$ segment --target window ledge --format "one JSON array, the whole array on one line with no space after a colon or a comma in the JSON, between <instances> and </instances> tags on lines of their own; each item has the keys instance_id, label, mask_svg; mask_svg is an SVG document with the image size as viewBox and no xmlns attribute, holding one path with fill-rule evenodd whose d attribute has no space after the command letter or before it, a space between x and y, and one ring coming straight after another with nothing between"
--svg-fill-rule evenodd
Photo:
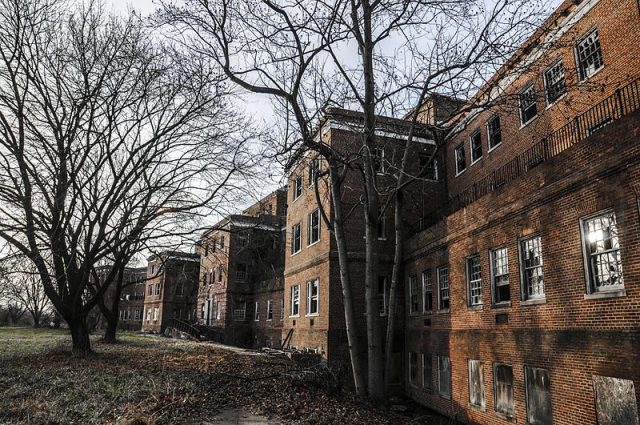
<instances>
[{"instance_id":1,"label":"window ledge","mask_svg":"<svg viewBox=\"0 0 640 425\"><path fill-rule=\"evenodd\" d=\"M510 308L512 306L511 301L506 301L508 302L503 302L491 304L493 309Z\"/></svg>"},{"instance_id":2,"label":"window ledge","mask_svg":"<svg viewBox=\"0 0 640 425\"><path fill-rule=\"evenodd\" d=\"M319 243L320 241L320 239L318 239L318 240L312 243L307 245L307 247L310 247L315 245Z\"/></svg>"},{"instance_id":3,"label":"window ledge","mask_svg":"<svg viewBox=\"0 0 640 425\"><path fill-rule=\"evenodd\" d=\"M486 406L479 406L469 403L468 406L470 409L481 412L486 412Z\"/></svg>"},{"instance_id":4,"label":"window ledge","mask_svg":"<svg viewBox=\"0 0 640 425\"><path fill-rule=\"evenodd\" d=\"M524 123L523 122L519 128L519 130L521 130L523 129L533 122L536 121L539 116L538 112L535 116L528 121Z\"/></svg>"},{"instance_id":5,"label":"window ledge","mask_svg":"<svg viewBox=\"0 0 640 425\"><path fill-rule=\"evenodd\" d=\"M522 301L520 303L521 306L526 306L537 305L546 304L546 298L541 298L539 299L530 299Z\"/></svg>"},{"instance_id":6,"label":"window ledge","mask_svg":"<svg viewBox=\"0 0 640 425\"><path fill-rule=\"evenodd\" d=\"M424 311L423 310L422 315L431 316L433 314L433 310L426 310L428 311Z\"/></svg>"},{"instance_id":7,"label":"window ledge","mask_svg":"<svg viewBox=\"0 0 640 425\"><path fill-rule=\"evenodd\" d=\"M440 309L442 310L437 310L437 314L446 314L450 313L450 309Z\"/></svg>"},{"instance_id":8,"label":"window ledge","mask_svg":"<svg viewBox=\"0 0 640 425\"><path fill-rule=\"evenodd\" d=\"M499 143L492 147L488 149L487 155L488 154L489 154L493 152L495 150L502 145L502 142Z\"/></svg>"},{"instance_id":9,"label":"window ledge","mask_svg":"<svg viewBox=\"0 0 640 425\"><path fill-rule=\"evenodd\" d=\"M457 177L463 174L467 169L468 168L464 167L466 168L458 172L456 169L456 172L455 177Z\"/></svg>"},{"instance_id":10,"label":"window ledge","mask_svg":"<svg viewBox=\"0 0 640 425\"><path fill-rule=\"evenodd\" d=\"M605 64L604 63L601 67L596 70L591 74L587 76L582 80L579 81L577 85L579 87L586 83L588 80L592 78L599 73L605 68Z\"/></svg>"},{"instance_id":11,"label":"window ledge","mask_svg":"<svg viewBox=\"0 0 640 425\"><path fill-rule=\"evenodd\" d=\"M548 99L546 99L547 103L547 106L545 107L545 111L549 109L555 105L564 98L568 95L568 90L565 86L565 90L567 90L567 91L551 103L548 102Z\"/></svg>"},{"instance_id":12,"label":"window ledge","mask_svg":"<svg viewBox=\"0 0 640 425\"><path fill-rule=\"evenodd\" d=\"M597 292L584 295L584 299L587 300L601 299L612 298L625 297L627 294L625 289L621 289L617 290L613 290L604 292Z\"/></svg>"},{"instance_id":13,"label":"window ledge","mask_svg":"<svg viewBox=\"0 0 640 425\"><path fill-rule=\"evenodd\" d=\"M514 415L508 415L500 412L494 411L494 413L496 416L501 418L505 420L513 422L515 417Z\"/></svg>"},{"instance_id":14,"label":"window ledge","mask_svg":"<svg viewBox=\"0 0 640 425\"><path fill-rule=\"evenodd\" d=\"M467 306L467 310L470 311L482 311L484 306L481 304L479 305L477 305Z\"/></svg>"},{"instance_id":15,"label":"window ledge","mask_svg":"<svg viewBox=\"0 0 640 425\"><path fill-rule=\"evenodd\" d=\"M474 160L472 160L471 164L470 162L470 166L472 166L476 164L481 161L483 157L481 155L480 157Z\"/></svg>"},{"instance_id":16,"label":"window ledge","mask_svg":"<svg viewBox=\"0 0 640 425\"><path fill-rule=\"evenodd\" d=\"M319 317L319 313L314 313L312 314L306 314L305 317Z\"/></svg>"}]
</instances>

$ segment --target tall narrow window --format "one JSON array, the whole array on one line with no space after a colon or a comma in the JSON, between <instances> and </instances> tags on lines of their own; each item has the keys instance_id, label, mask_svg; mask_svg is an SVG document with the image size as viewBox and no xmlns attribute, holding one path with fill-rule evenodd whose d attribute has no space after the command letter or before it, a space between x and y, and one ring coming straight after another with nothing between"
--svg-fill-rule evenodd
<instances>
[{"instance_id":1,"label":"tall narrow window","mask_svg":"<svg viewBox=\"0 0 640 425\"><path fill-rule=\"evenodd\" d=\"M303 192L303 176L304 175L300 174L295 177L293 184L293 199L295 200L301 196Z\"/></svg>"},{"instance_id":2,"label":"tall narrow window","mask_svg":"<svg viewBox=\"0 0 640 425\"><path fill-rule=\"evenodd\" d=\"M260 319L260 313L259 302L255 302L254 319L254 321L259 321Z\"/></svg>"},{"instance_id":3,"label":"tall narrow window","mask_svg":"<svg viewBox=\"0 0 640 425\"><path fill-rule=\"evenodd\" d=\"M236 266L236 277L238 281L242 282L246 281L248 277L247 266L245 263L237 263Z\"/></svg>"},{"instance_id":4,"label":"tall narrow window","mask_svg":"<svg viewBox=\"0 0 640 425\"><path fill-rule=\"evenodd\" d=\"M552 104L567 92L565 82L565 76L563 62L560 60L550 67L544 72L544 81L547 104Z\"/></svg>"},{"instance_id":5,"label":"tall narrow window","mask_svg":"<svg viewBox=\"0 0 640 425\"><path fill-rule=\"evenodd\" d=\"M616 220L615 214L612 210L590 218L581 220L582 228L583 251L585 256L588 281L588 293L603 292L623 289L624 285Z\"/></svg>"},{"instance_id":6,"label":"tall narrow window","mask_svg":"<svg viewBox=\"0 0 640 425\"><path fill-rule=\"evenodd\" d=\"M525 366L525 380L527 407L527 423L538 425L552 425L552 415L551 392L549 375L548 370Z\"/></svg>"},{"instance_id":7,"label":"tall narrow window","mask_svg":"<svg viewBox=\"0 0 640 425\"><path fill-rule=\"evenodd\" d=\"M207 277L208 275L206 271L205 271L202 276L202 286L206 286L207 284ZM149 295L151 295L150 293Z\"/></svg>"},{"instance_id":8,"label":"tall narrow window","mask_svg":"<svg viewBox=\"0 0 640 425\"><path fill-rule=\"evenodd\" d=\"M247 246L249 241L249 236L248 234L244 232L240 232L239 234L238 232L238 243L241 248L243 248Z\"/></svg>"},{"instance_id":9,"label":"tall narrow window","mask_svg":"<svg viewBox=\"0 0 640 425\"><path fill-rule=\"evenodd\" d=\"M320 165L320 161L319 157L315 157L309 164L308 177L308 183L309 187L313 186L314 184L317 180L319 172Z\"/></svg>"},{"instance_id":10,"label":"tall narrow window","mask_svg":"<svg viewBox=\"0 0 640 425\"><path fill-rule=\"evenodd\" d=\"M513 374L512 366L501 364L496 364L494 367L494 399L495 411L509 418L513 418L514 414Z\"/></svg>"},{"instance_id":11,"label":"tall narrow window","mask_svg":"<svg viewBox=\"0 0 640 425\"><path fill-rule=\"evenodd\" d=\"M576 46L576 59L580 81L583 81L592 75L604 66L601 50L598 31L594 29L583 38Z\"/></svg>"},{"instance_id":12,"label":"tall narrow window","mask_svg":"<svg viewBox=\"0 0 640 425\"><path fill-rule=\"evenodd\" d=\"M409 310L410 314L414 314L418 312L418 292L417 277L412 275L409 279Z\"/></svg>"},{"instance_id":13,"label":"tall narrow window","mask_svg":"<svg viewBox=\"0 0 640 425\"><path fill-rule=\"evenodd\" d=\"M501 137L501 130L500 119L499 115L495 115L487 121L488 144L489 150L493 149L500 144L502 140Z\"/></svg>"},{"instance_id":14,"label":"tall narrow window","mask_svg":"<svg viewBox=\"0 0 640 425\"><path fill-rule=\"evenodd\" d=\"M273 317L273 311L272 300L267 300L267 316L266 320L268 321L272 321Z\"/></svg>"},{"instance_id":15,"label":"tall narrow window","mask_svg":"<svg viewBox=\"0 0 640 425\"><path fill-rule=\"evenodd\" d=\"M537 110L536 95L533 84L531 84L519 93L519 103L521 123L523 125L535 118L537 114Z\"/></svg>"},{"instance_id":16,"label":"tall narrow window","mask_svg":"<svg viewBox=\"0 0 640 425\"><path fill-rule=\"evenodd\" d=\"M312 245L320 240L320 212L318 208L308 216L308 245Z\"/></svg>"},{"instance_id":17,"label":"tall narrow window","mask_svg":"<svg viewBox=\"0 0 640 425\"><path fill-rule=\"evenodd\" d=\"M438 356L438 391L439 395L450 400L451 396L451 371L450 358L447 356Z\"/></svg>"},{"instance_id":18,"label":"tall narrow window","mask_svg":"<svg viewBox=\"0 0 640 425\"><path fill-rule=\"evenodd\" d=\"M411 385L417 385L418 377L418 353L413 352L409 352L409 381Z\"/></svg>"},{"instance_id":19,"label":"tall narrow window","mask_svg":"<svg viewBox=\"0 0 640 425\"><path fill-rule=\"evenodd\" d=\"M437 158L432 158L432 155L429 153L420 153L418 156L419 164L418 177L424 178L430 180L438 180L438 175Z\"/></svg>"},{"instance_id":20,"label":"tall narrow window","mask_svg":"<svg viewBox=\"0 0 640 425\"><path fill-rule=\"evenodd\" d=\"M389 292L388 281L386 276L378 276L378 296L379 312L380 316L385 316L388 312L388 302Z\"/></svg>"},{"instance_id":21,"label":"tall narrow window","mask_svg":"<svg viewBox=\"0 0 640 425\"><path fill-rule=\"evenodd\" d=\"M433 309L433 294L432 281L431 270L424 270L421 275L422 279L423 312L431 312Z\"/></svg>"},{"instance_id":22,"label":"tall narrow window","mask_svg":"<svg viewBox=\"0 0 640 425\"><path fill-rule=\"evenodd\" d=\"M291 251L293 255L301 250L301 223L297 223L292 227L291 244Z\"/></svg>"},{"instance_id":23,"label":"tall narrow window","mask_svg":"<svg viewBox=\"0 0 640 425\"><path fill-rule=\"evenodd\" d=\"M315 279L307 282L307 315L310 316L318 315L319 311L319 280Z\"/></svg>"},{"instance_id":24,"label":"tall narrow window","mask_svg":"<svg viewBox=\"0 0 640 425\"><path fill-rule=\"evenodd\" d=\"M493 249L490 254L491 260L493 302L496 304L506 303L510 301L510 291L508 265L508 255L506 246L501 248Z\"/></svg>"},{"instance_id":25,"label":"tall narrow window","mask_svg":"<svg viewBox=\"0 0 640 425\"><path fill-rule=\"evenodd\" d=\"M455 157L456 175L462 173L466 168L466 164L464 144L459 144L455 149Z\"/></svg>"},{"instance_id":26,"label":"tall narrow window","mask_svg":"<svg viewBox=\"0 0 640 425\"><path fill-rule=\"evenodd\" d=\"M283 321L285 316L285 304L284 299L281 299L280 304L280 321Z\"/></svg>"},{"instance_id":27,"label":"tall narrow window","mask_svg":"<svg viewBox=\"0 0 640 425\"><path fill-rule=\"evenodd\" d=\"M468 295L468 302L470 306L482 305L482 284L480 255L474 255L474 256L467 258L467 273Z\"/></svg>"},{"instance_id":28,"label":"tall narrow window","mask_svg":"<svg viewBox=\"0 0 640 425\"><path fill-rule=\"evenodd\" d=\"M299 316L300 298L300 285L293 285L290 289L290 316L294 317Z\"/></svg>"},{"instance_id":29,"label":"tall narrow window","mask_svg":"<svg viewBox=\"0 0 640 425\"><path fill-rule=\"evenodd\" d=\"M383 147L376 147L374 152L373 159L372 157L374 171L377 173L384 173L385 169L384 162L385 153Z\"/></svg>"},{"instance_id":30,"label":"tall narrow window","mask_svg":"<svg viewBox=\"0 0 640 425\"><path fill-rule=\"evenodd\" d=\"M482 158L482 148L481 133L478 129L470 138L471 160L472 164L476 162Z\"/></svg>"},{"instance_id":31,"label":"tall narrow window","mask_svg":"<svg viewBox=\"0 0 640 425\"><path fill-rule=\"evenodd\" d=\"M221 264L218 268L218 282L222 282L223 278L223 268Z\"/></svg>"},{"instance_id":32,"label":"tall narrow window","mask_svg":"<svg viewBox=\"0 0 640 425\"><path fill-rule=\"evenodd\" d=\"M216 299L214 303L215 307L215 319L217 320L221 320L221 312L222 314L221 308L220 301Z\"/></svg>"},{"instance_id":33,"label":"tall narrow window","mask_svg":"<svg viewBox=\"0 0 640 425\"><path fill-rule=\"evenodd\" d=\"M483 372L483 363L478 360L468 360L468 369L469 375L468 379L469 383L469 400L471 405L484 409L485 405L484 377Z\"/></svg>"},{"instance_id":34,"label":"tall narrow window","mask_svg":"<svg viewBox=\"0 0 640 425\"><path fill-rule=\"evenodd\" d=\"M422 384L423 388L430 390L432 389L432 384L433 380L432 373L432 355L429 353L422 353L422 363L423 371Z\"/></svg>"},{"instance_id":35,"label":"tall narrow window","mask_svg":"<svg viewBox=\"0 0 640 425\"><path fill-rule=\"evenodd\" d=\"M160 295L161 285L162 284L158 283L155 286L155 294L156 296Z\"/></svg>"},{"instance_id":36,"label":"tall narrow window","mask_svg":"<svg viewBox=\"0 0 640 425\"><path fill-rule=\"evenodd\" d=\"M443 266L437 269L438 287L438 301L439 303L438 308L441 310L446 310L450 308L449 283L449 271L448 266Z\"/></svg>"},{"instance_id":37,"label":"tall narrow window","mask_svg":"<svg viewBox=\"0 0 640 425\"><path fill-rule=\"evenodd\" d=\"M520 241L521 270L523 285L523 297L525 300L530 299L543 299L545 296L544 283L544 279L542 267L543 265L541 243L540 235Z\"/></svg>"}]
</instances>

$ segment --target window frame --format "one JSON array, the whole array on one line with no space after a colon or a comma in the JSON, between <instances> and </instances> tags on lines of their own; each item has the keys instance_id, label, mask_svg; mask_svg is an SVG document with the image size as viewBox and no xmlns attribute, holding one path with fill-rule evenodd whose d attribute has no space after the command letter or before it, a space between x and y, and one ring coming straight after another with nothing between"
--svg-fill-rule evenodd
<instances>
[{"instance_id":1,"label":"window frame","mask_svg":"<svg viewBox=\"0 0 640 425\"><path fill-rule=\"evenodd\" d=\"M438 387L438 394L439 396L448 400L451 400L452 396L452 374L451 361L449 356L444 356L438 355L437 358ZM447 359L448 367L448 383L449 381L448 387L449 393L443 393L441 383L442 385L441 366L441 359Z\"/></svg>"},{"instance_id":2,"label":"window frame","mask_svg":"<svg viewBox=\"0 0 640 425\"><path fill-rule=\"evenodd\" d=\"M320 282L318 278L310 280L306 283L307 298L306 311L305 317L312 317L319 316L319 306L320 308L319 299L319 284ZM311 307L314 300L316 304L315 312L311 312ZM315 285L316 292L313 296L313 289Z\"/></svg>"},{"instance_id":3,"label":"window frame","mask_svg":"<svg viewBox=\"0 0 640 425\"><path fill-rule=\"evenodd\" d=\"M408 289L409 298L408 296L409 308L409 315L417 315L419 311L419 296L417 276L415 275L410 275L408 281L409 291ZM413 293L415 288L415 294ZM414 301L414 296L415 298L415 304Z\"/></svg>"},{"instance_id":4,"label":"window frame","mask_svg":"<svg viewBox=\"0 0 640 425\"><path fill-rule=\"evenodd\" d=\"M421 353L422 371L422 388L428 391L433 391L433 355L430 353ZM425 378L425 371L429 369L429 381L427 386L427 381ZM425 367L429 364L429 368Z\"/></svg>"},{"instance_id":5,"label":"window frame","mask_svg":"<svg viewBox=\"0 0 640 425\"><path fill-rule=\"evenodd\" d=\"M518 92L518 105L521 127L521 128L525 126L531 122L538 117L537 102L537 96L535 91L535 87L533 81L524 86L525 87ZM527 109L523 109L523 104L522 100L526 92L531 90L532 92L533 101ZM534 115L527 120L524 120L526 111L531 107L534 107L535 111Z\"/></svg>"},{"instance_id":6,"label":"window frame","mask_svg":"<svg viewBox=\"0 0 640 425\"><path fill-rule=\"evenodd\" d=\"M423 304L422 312L428 314L433 313L433 286L432 269L430 268L422 271L421 274L422 298ZM430 296L428 304L427 302L427 294L431 295ZM429 308L427 308L427 303L429 306ZM428 279L428 285L426 284Z\"/></svg>"},{"instance_id":7,"label":"window frame","mask_svg":"<svg viewBox=\"0 0 640 425\"><path fill-rule=\"evenodd\" d=\"M600 41L600 35L597 27L593 27L586 32L574 45L574 56L577 70L578 80L579 83L582 83L587 80L601 70L605 65L604 60L604 56L602 52L602 45ZM583 68L580 58L579 46L589 38L595 32L597 36L598 52L600 59L601 65L597 68L595 68L592 72L588 73Z\"/></svg>"},{"instance_id":8,"label":"window frame","mask_svg":"<svg viewBox=\"0 0 640 425\"><path fill-rule=\"evenodd\" d=\"M508 419L513 419L515 416L515 404L514 381L513 366L508 364L496 362L493 365L493 385L494 407L494 412L498 415L504 417ZM497 386L498 382L497 377L497 373L498 367L507 367L511 369L511 397L512 403L510 412L505 412L497 410L497 406L498 394Z\"/></svg>"},{"instance_id":9,"label":"window frame","mask_svg":"<svg viewBox=\"0 0 640 425\"><path fill-rule=\"evenodd\" d=\"M267 300L267 316L266 321L272 321L273 319L273 304L271 299Z\"/></svg>"},{"instance_id":10,"label":"window frame","mask_svg":"<svg viewBox=\"0 0 640 425\"><path fill-rule=\"evenodd\" d=\"M319 208L312 212L308 216L308 227L307 225L308 235L307 242L309 247L318 243L321 239L321 223L320 210ZM313 218L315 214L317 217L317 225L315 226L317 231L317 237L314 241L312 237L314 231L313 224Z\"/></svg>"},{"instance_id":11,"label":"window frame","mask_svg":"<svg viewBox=\"0 0 640 425\"><path fill-rule=\"evenodd\" d=\"M290 287L290 312L289 317L300 317L300 284L295 284ZM296 307L297 312L294 315L294 307Z\"/></svg>"},{"instance_id":12,"label":"window frame","mask_svg":"<svg viewBox=\"0 0 640 425\"><path fill-rule=\"evenodd\" d=\"M500 118L499 114L495 114L487 120L486 127L487 135L488 153L492 152L495 149L502 144L502 131ZM495 121L499 122L498 123L498 131L492 133L491 128L491 123ZM497 134L499 138L499 142L495 144L492 143L492 138Z\"/></svg>"},{"instance_id":13,"label":"window frame","mask_svg":"<svg viewBox=\"0 0 640 425\"><path fill-rule=\"evenodd\" d=\"M409 351L409 359L408 363L409 365L409 373L408 380L410 385L416 387L418 386L418 381L420 369L419 366L419 358L417 352ZM415 357L415 365L412 361L412 357Z\"/></svg>"},{"instance_id":14,"label":"window frame","mask_svg":"<svg viewBox=\"0 0 640 425\"><path fill-rule=\"evenodd\" d=\"M526 413L525 423L530 424L529 417L530 408L529 385L529 375L526 370L540 370L545 371L548 377L549 383L549 394L550 408L550 412L553 418L553 406L551 388L550 381L551 383L551 377L548 369L541 368L532 366L525 364L524 367L524 379L525 401L525 415ZM536 420L536 425L538 422Z\"/></svg>"},{"instance_id":15,"label":"window frame","mask_svg":"<svg viewBox=\"0 0 640 425\"><path fill-rule=\"evenodd\" d=\"M320 169L320 158L319 156L315 156L309 163L308 170L308 186L309 188L313 187L315 183L317 180Z\"/></svg>"},{"instance_id":16,"label":"window frame","mask_svg":"<svg viewBox=\"0 0 640 425\"><path fill-rule=\"evenodd\" d=\"M541 234L538 233L530 235L518 239L519 272L520 273L521 289L521 299L523 303L530 302L546 302L546 289L544 267L544 260ZM540 257L540 265L534 267L539 267L542 274L542 281L543 291L542 295L534 295L532 296L528 294L528 284L526 278L526 273L527 269L525 264L523 244L534 239L539 239ZM531 270L533 267L529 267Z\"/></svg>"},{"instance_id":17,"label":"window frame","mask_svg":"<svg viewBox=\"0 0 640 425\"><path fill-rule=\"evenodd\" d=\"M379 175L384 174L385 170L384 162L385 158L385 151L384 146L376 146L373 153L372 158L373 158L372 165L375 173Z\"/></svg>"},{"instance_id":18,"label":"window frame","mask_svg":"<svg viewBox=\"0 0 640 425\"><path fill-rule=\"evenodd\" d=\"M543 80L545 92L545 99L547 107L550 107L567 94L566 78L566 74L562 58L560 58L555 61L542 72ZM551 87L548 80L548 74L559 65L562 70L562 91L557 93L559 93L555 99L551 100L549 96Z\"/></svg>"},{"instance_id":19,"label":"window frame","mask_svg":"<svg viewBox=\"0 0 640 425\"><path fill-rule=\"evenodd\" d=\"M480 161L483 157L482 144L482 135L480 129L476 129L469 137L470 153L470 157L471 161L470 165L473 165ZM477 157L475 157L474 152L474 140L478 140L477 141L478 146L475 147L480 149L480 155Z\"/></svg>"},{"instance_id":20,"label":"window frame","mask_svg":"<svg viewBox=\"0 0 640 425\"><path fill-rule=\"evenodd\" d=\"M294 255L302 251L302 236L301 229L302 221L300 221L292 226L291 243L291 255ZM297 229L298 238L298 242L297 244L298 246L296 251L296 230Z\"/></svg>"},{"instance_id":21,"label":"window frame","mask_svg":"<svg viewBox=\"0 0 640 425\"><path fill-rule=\"evenodd\" d=\"M508 247L505 245L504 245L489 249L490 268L491 290L492 302L492 306L496 307L507 306L511 306L511 286L509 266L509 254ZM505 254L504 257L506 270L505 274L496 275L496 262L496 252L504 250ZM505 301L503 300L499 301L497 300L498 286L509 286L509 300ZM496 278L506 276L507 283L502 285L496 285Z\"/></svg>"},{"instance_id":22,"label":"window frame","mask_svg":"<svg viewBox=\"0 0 640 425\"><path fill-rule=\"evenodd\" d=\"M478 409L485 411L486 409L486 394L484 382L484 361L477 359L468 359L467 363L468 369L468 399L469 403L473 408ZM479 374L481 394L480 395L481 397L480 404L475 404L472 399L472 362L477 362L478 364L477 369L474 370L479 370Z\"/></svg>"},{"instance_id":23,"label":"window frame","mask_svg":"<svg viewBox=\"0 0 640 425\"><path fill-rule=\"evenodd\" d=\"M433 154L422 152L418 154L418 177L426 180L433 181L439 181L438 170L438 162L437 157L433 157L430 164L426 164L429 160ZM424 165L422 160L426 158Z\"/></svg>"},{"instance_id":24,"label":"window frame","mask_svg":"<svg viewBox=\"0 0 640 425\"><path fill-rule=\"evenodd\" d=\"M483 291L482 268L481 255L478 253L472 255L465 258L465 271L467 287L467 306L470 308L478 308L483 306ZM472 269L473 265L469 263L476 260L477 260L477 265L479 269L479 279L472 279ZM479 301L473 302L474 296L472 292L475 289L480 291L479 296L476 296ZM472 283L479 282L479 288L472 287Z\"/></svg>"},{"instance_id":25,"label":"window frame","mask_svg":"<svg viewBox=\"0 0 640 425\"><path fill-rule=\"evenodd\" d=\"M467 168L466 159L466 154L464 151L465 148L464 143L461 143L454 147L454 157L455 169L456 173L455 175L456 177L460 175L465 172ZM459 166L460 165L459 152L462 152L462 159L464 162L464 166L461 170Z\"/></svg>"},{"instance_id":26,"label":"window frame","mask_svg":"<svg viewBox=\"0 0 640 425\"><path fill-rule=\"evenodd\" d=\"M449 276L450 275L449 270L449 265L444 265L437 268L436 273L437 271L437 278L438 300L438 311L449 311L451 306L450 295L450 288L451 286ZM441 275L443 270L446 270L447 290L448 291L446 299L444 298L442 294L441 279ZM447 302L447 307L445 308L442 307L442 302L446 300Z\"/></svg>"},{"instance_id":27,"label":"window frame","mask_svg":"<svg viewBox=\"0 0 640 425\"><path fill-rule=\"evenodd\" d=\"M255 301L254 320L255 321L257 322L260 321L260 305L259 301Z\"/></svg>"},{"instance_id":28,"label":"window frame","mask_svg":"<svg viewBox=\"0 0 640 425\"><path fill-rule=\"evenodd\" d=\"M303 172L301 172L296 175L295 176L293 180L293 201L297 200L299 198L303 195L304 191L304 176Z\"/></svg>"}]
</instances>

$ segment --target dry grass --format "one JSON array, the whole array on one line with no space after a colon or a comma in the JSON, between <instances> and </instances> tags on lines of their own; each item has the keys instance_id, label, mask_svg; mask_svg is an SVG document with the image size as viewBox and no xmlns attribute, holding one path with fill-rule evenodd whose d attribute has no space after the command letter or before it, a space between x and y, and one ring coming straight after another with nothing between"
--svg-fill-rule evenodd
<instances>
[{"instance_id":1,"label":"dry grass","mask_svg":"<svg viewBox=\"0 0 640 425\"><path fill-rule=\"evenodd\" d=\"M209 344L127 334L121 335L122 343L114 345L94 343L95 354L86 358L75 358L70 355L70 339L63 331L0 328L0 423L61 424L88 424L103 423L128 424L203 423L220 409L240 407L252 412L278 418L285 423L351 424L400 424L408 422L407 418L375 407L363 405L344 392L339 392L308 383L301 368L286 358L264 355L246 355Z\"/></svg>"}]
</instances>

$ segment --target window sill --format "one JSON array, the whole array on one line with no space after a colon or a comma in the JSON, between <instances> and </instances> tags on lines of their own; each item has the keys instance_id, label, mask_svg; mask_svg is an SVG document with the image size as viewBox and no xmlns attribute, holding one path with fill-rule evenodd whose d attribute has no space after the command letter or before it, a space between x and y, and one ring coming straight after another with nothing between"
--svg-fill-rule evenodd
<instances>
[{"instance_id":1,"label":"window sill","mask_svg":"<svg viewBox=\"0 0 640 425\"><path fill-rule=\"evenodd\" d=\"M541 298L539 299L532 299L521 301L520 304L522 306L526 306L537 305L546 304L546 298Z\"/></svg>"},{"instance_id":2,"label":"window sill","mask_svg":"<svg viewBox=\"0 0 640 425\"><path fill-rule=\"evenodd\" d=\"M315 313L311 314L306 314L305 317L311 317L311 318L315 317L319 317L319 313Z\"/></svg>"},{"instance_id":3,"label":"window sill","mask_svg":"<svg viewBox=\"0 0 640 425\"><path fill-rule=\"evenodd\" d=\"M492 153L495 150L502 145L502 142L499 143L494 146L490 148L489 149L487 153L488 154Z\"/></svg>"},{"instance_id":4,"label":"window sill","mask_svg":"<svg viewBox=\"0 0 640 425\"><path fill-rule=\"evenodd\" d=\"M298 318L301 316L299 315L291 315L287 317L291 318Z\"/></svg>"},{"instance_id":5,"label":"window sill","mask_svg":"<svg viewBox=\"0 0 640 425\"><path fill-rule=\"evenodd\" d=\"M549 109L568 95L568 91L565 91L565 93L563 94L552 102L553 103L548 103L548 99L546 99L547 101L547 106L545 107L545 111ZM566 88L564 89L566 90Z\"/></svg>"},{"instance_id":6,"label":"window sill","mask_svg":"<svg viewBox=\"0 0 640 425\"><path fill-rule=\"evenodd\" d=\"M291 257L298 255L302 250L301 249L291 254Z\"/></svg>"},{"instance_id":7,"label":"window sill","mask_svg":"<svg viewBox=\"0 0 640 425\"><path fill-rule=\"evenodd\" d=\"M512 307L511 301L506 301L508 302L504 302L496 303L492 304L492 308L495 309L508 308Z\"/></svg>"},{"instance_id":8,"label":"window sill","mask_svg":"<svg viewBox=\"0 0 640 425\"><path fill-rule=\"evenodd\" d=\"M457 170L455 176L456 177L457 177L463 174L467 169L466 166L464 170L463 168L463 170L458 172Z\"/></svg>"},{"instance_id":9,"label":"window sill","mask_svg":"<svg viewBox=\"0 0 640 425\"><path fill-rule=\"evenodd\" d=\"M320 239L318 239L318 240L312 243L307 245L307 247L310 247L315 245L319 243L320 241Z\"/></svg>"},{"instance_id":10,"label":"window sill","mask_svg":"<svg viewBox=\"0 0 640 425\"><path fill-rule=\"evenodd\" d=\"M449 308L445 309L437 310L437 314L446 314L450 313L450 309Z\"/></svg>"},{"instance_id":11,"label":"window sill","mask_svg":"<svg viewBox=\"0 0 640 425\"><path fill-rule=\"evenodd\" d=\"M625 289L621 289L617 290L612 290L604 292L596 292L584 295L584 299L587 300L603 299L612 298L625 297L627 294Z\"/></svg>"},{"instance_id":12,"label":"window sill","mask_svg":"<svg viewBox=\"0 0 640 425\"><path fill-rule=\"evenodd\" d=\"M519 130L521 130L523 129L533 122L536 121L539 116L537 113L536 116L535 116L526 122L521 124L521 125L519 128Z\"/></svg>"},{"instance_id":13,"label":"window sill","mask_svg":"<svg viewBox=\"0 0 640 425\"><path fill-rule=\"evenodd\" d=\"M483 157L482 156L476 159L477 160L472 160L472 163L471 161L470 166L474 166L472 165L476 164L481 161Z\"/></svg>"},{"instance_id":14,"label":"window sill","mask_svg":"<svg viewBox=\"0 0 640 425\"><path fill-rule=\"evenodd\" d=\"M515 416L513 415L508 415L500 412L494 411L494 413L496 416L508 421L513 422L515 418Z\"/></svg>"},{"instance_id":15,"label":"window sill","mask_svg":"<svg viewBox=\"0 0 640 425\"><path fill-rule=\"evenodd\" d=\"M599 73L605 68L605 67L604 63L601 67L596 70L591 74L587 76L582 80L579 81L577 85L579 87L585 83Z\"/></svg>"},{"instance_id":16,"label":"window sill","mask_svg":"<svg viewBox=\"0 0 640 425\"><path fill-rule=\"evenodd\" d=\"M431 316L433 314L433 310L426 310L428 311L423 311L422 314L427 316Z\"/></svg>"},{"instance_id":17,"label":"window sill","mask_svg":"<svg viewBox=\"0 0 640 425\"><path fill-rule=\"evenodd\" d=\"M481 304L479 305L477 305L467 306L467 310L470 311L482 311L484 306Z\"/></svg>"},{"instance_id":18,"label":"window sill","mask_svg":"<svg viewBox=\"0 0 640 425\"><path fill-rule=\"evenodd\" d=\"M479 406L469 403L468 406L471 409L475 411L484 412L486 412L486 406Z\"/></svg>"}]
</instances>

